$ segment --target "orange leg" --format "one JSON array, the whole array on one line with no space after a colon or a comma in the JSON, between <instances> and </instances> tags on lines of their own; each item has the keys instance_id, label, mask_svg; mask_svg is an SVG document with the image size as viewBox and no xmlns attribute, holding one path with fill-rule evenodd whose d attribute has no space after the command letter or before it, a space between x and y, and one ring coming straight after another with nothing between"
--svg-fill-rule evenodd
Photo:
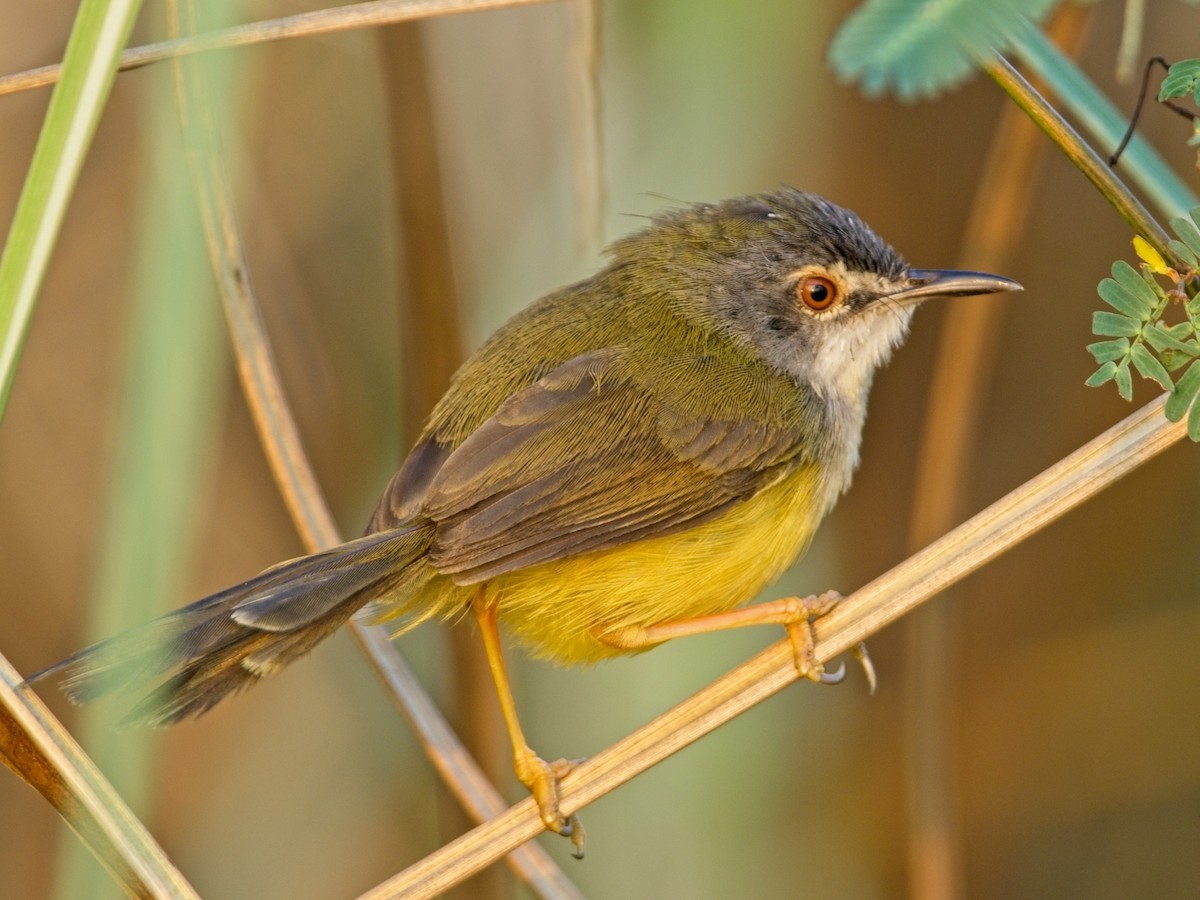
<instances>
[{"instance_id":1,"label":"orange leg","mask_svg":"<svg viewBox=\"0 0 1200 900\"><path fill-rule=\"evenodd\" d=\"M513 748L515 772L518 778L530 791L538 805L543 823L547 828L571 839L576 848L575 856L583 857L584 832L576 816L564 817L559 808L558 779L571 770L573 763L563 759L548 764L529 747L520 725L505 665L499 634L496 605L485 604L479 596L471 607L479 624L491 673L496 686L501 709Z\"/></svg>"},{"instance_id":2,"label":"orange leg","mask_svg":"<svg viewBox=\"0 0 1200 900\"><path fill-rule=\"evenodd\" d=\"M842 598L836 591L830 591L823 594L804 598L790 597L762 603L722 613L643 626L633 626L597 634L598 639L611 646L629 650L642 649L671 639L754 625L772 624L785 626L791 641L797 669L803 676L821 683L838 683L845 677L844 666L834 673L826 673L823 665L814 659L814 639L810 621L829 612ZM874 671L864 646L860 644L855 650L856 656L864 666L873 692L875 683Z\"/></svg>"}]
</instances>

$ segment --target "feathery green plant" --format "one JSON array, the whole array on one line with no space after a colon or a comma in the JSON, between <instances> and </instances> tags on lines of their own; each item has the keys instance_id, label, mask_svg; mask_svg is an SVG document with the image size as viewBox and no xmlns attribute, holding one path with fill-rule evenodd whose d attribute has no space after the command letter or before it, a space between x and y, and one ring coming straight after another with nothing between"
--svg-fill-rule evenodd
<instances>
[{"instance_id":1,"label":"feathery green plant","mask_svg":"<svg viewBox=\"0 0 1200 900\"><path fill-rule=\"evenodd\" d=\"M1040 20L1055 4L1056 0L944 0L935 4L924 0L869 0L851 14L834 37L829 52L830 63L842 79L857 82L866 95L878 95L891 90L904 100L927 99L958 84L972 73L977 57L1004 50L1011 30L1025 25L1027 20Z\"/></svg>"},{"instance_id":2,"label":"feathery green plant","mask_svg":"<svg viewBox=\"0 0 1200 900\"><path fill-rule=\"evenodd\" d=\"M1200 389L1200 294L1200 223L1200 206L1187 215L1173 219L1170 224L1178 239L1169 241L1171 250L1187 265L1183 271L1171 266L1139 236L1134 239L1135 250L1142 261L1139 271L1123 260L1113 264L1112 277L1101 280L1097 293L1114 311L1097 311L1093 317L1093 333L1106 339L1087 346L1100 368L1085 383L1096 387L1113 380L1122 398L1132 400L1132 370L1136 370L1142 377L1157 382L1170 394L1164 413L1173 422L1188 414L1188 437L1200 442L1200 404L1193 403ZM1182 311L1183 319L1169 324L1166 318L1172 310ZM1171 374L1182 370L1182 374L1176 381Z\"/></svg>"},{"instance_id":3,"label":"feathery green plant","mask_svg":"<svg viewBox=\"0 0 1200 900\"><path fill-rule=\"evenodd\" d=\"M1087 347L1100 367L1086 382L1093 387L1114 381L1122 398L1132 399L1133 372L1158 383L1171 395L1164 411L1173 422L1188 414L1188 434L1200 442L1200 404L1193 403L1200 391L1200 297L1200 206L1187 215L1174 218L1171 224L1178 239L1168 242L1174 267L1142 237L1135 238L1135 248L1142 261L1141 272L1122 260L1113 264L1112 277L1104 279L1097 288L1101 298L1113 309L1094 313L1093 331L1105 339ZM950 0L934 4L918 0L867 0L843 25L830 48L830 61L841 77L856 81L868 95L891 90L906 100L932 95L964 79L977 61L998 52L1011 41L1028 43L1029 19L1042 16L1055 4L1046 0L1005 0L999 4L976 0ZM1200 59L1188 59L1170 67L1158 94L1160 102L1186 97L1200 105ZM1172 308L1182 310L1183 320L1168 322ZM1188 143L1200 145L1199 126Z\"/></svg>"},{"instance_id":4,"label":"feathery green plant","mask_svg":"<svg viewBox=\"0 0 1200 900\"><path fill-rule=\"evenodd\" d=\"M1200 107L1200 59L1192 58L1177 62L1169 67L1167 74L1162 82L1157 100L1161 103L1167 103L1178 98L1190 98L1195 105ZM1200 147L1200 118L1192 114L1193 132L1187 143L1191 146ZM1187 114L1179 107L1172 105L1174 110ZM1198 151L1197 167L1200 167L1200 151Z\"/></svg>"}]
</instances>

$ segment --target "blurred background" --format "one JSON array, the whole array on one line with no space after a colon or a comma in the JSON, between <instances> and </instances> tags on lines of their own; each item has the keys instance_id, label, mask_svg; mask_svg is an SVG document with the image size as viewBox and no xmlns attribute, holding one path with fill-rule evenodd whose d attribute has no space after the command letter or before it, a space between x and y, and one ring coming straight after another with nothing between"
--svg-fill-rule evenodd
<instances>
[{"instance_id":1,"label":"blurred background","mask_svg":"<svg viewBox=\"0 0 1200 900\"><path fill-rule=\"evenodd\" d=\"M575 863L564 840L540 839L590 897L925 897L910 844L911 724L933 715L950 807L958 892L974 897L1187 897L1200 890L1200 610L1198 450L1188 443L1172 450L932 603L952 611L934 711L910 702L913 615L869 642L881 683L872 699L855 667L839 689L796 685L585 810L589 857ZM225 106L249 264L304 440L345 535L358 534L412 435L411 355L460 340L406 314L415 264L404 256L396 141L436 148L464 346L469 350L525 303L602 265L577 182L580 46L567 2L432 19L400 36L392 28L277 43L228 53ZM266 466L221 337L217 301L180 168L167 65L120 74L54 255L0 436L0 652L27 674L117 627L175 607L303 552ZM983 77L929 104L866 100L828 70L824 49L852 2L601 2L599 81L603 242L630 231L661 206L798 185L855 209L917 266L967 266L961 242L1005 98ZM144 820L201 894L209 897L316 898L356 896L464 830L415 741L344 633L302 663L199 720L154 735L96 730L116 759L145 753ZM1027 287L1006 299L989 343L997 363L975 399L979 424L962 485L960 519L984 507L1132 411L1111 389L1085 389L1095 287L1115 258L1132 259L1127 228L1053 146L1044 145L1014 257L1001 270ZM921 431L943 308L918 314L910 341L876 381L858 478L809 553L769 595L856 589L908 556ZM761 629L676 642L640 657L573 672L514 658L517 699L532 745L549 757L582 757L601 750L780 636ZM7 898L73 897L104 879L62 860L74 840L39 795L0 771L0 895ZM0 2L0 73L60 60L75 4ZM50 92L0 97L0 221L10 221ZM1079 63L1124 110L1136 91L1113 80L1123 5L1109 0L1080 10ZM433 623L403 638L402 648L447 708L464 707L446 627ZM1195 57L1200 9L1167 1L1148 5L1143 56ZM1151 104L1141 127L1190 185L1198 182L1187 123ZM414 42L423 48L432 126L415 135L394 125ZM146 530L130 494L179 497L176 526ZM148 386L165 387L175 424L145 426L129 406ZM262 0L227 9L231 21L250 21L322 6ZM125 570L168 571L166 595L146 597L111 561L122 545ZM461 888L460 896L520 896L506 875L486 875ZM159 5L147 3L134 44L165 35ZM487 751L516 801L502 734ZM80 715L47 687L42 693L70 726ZM153 314L200 297L174 320Z\"/></svg>"}]
</instances>

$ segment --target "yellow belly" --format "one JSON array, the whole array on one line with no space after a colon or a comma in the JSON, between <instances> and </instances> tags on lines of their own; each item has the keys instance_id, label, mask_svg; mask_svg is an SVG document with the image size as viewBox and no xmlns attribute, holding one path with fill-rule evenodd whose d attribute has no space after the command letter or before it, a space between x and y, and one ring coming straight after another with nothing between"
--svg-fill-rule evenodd
<instances>
[{"instance_id":1,"label":"yellow belly","mask_svg":"<svg viewBox=\"0 0 1200 900\"><path fill-rule=\"evenodd\" d=\"M500 617L508 632L538 656L566 664L586 663L627 652L598 641L595 634L630 626L643 626L726 611L751 600L805 550L828 505L815 470L806 466L714 520L688 531L539 565L491 579L483 586L490 600L499 603Z\"/></svg>"}]
</instances>

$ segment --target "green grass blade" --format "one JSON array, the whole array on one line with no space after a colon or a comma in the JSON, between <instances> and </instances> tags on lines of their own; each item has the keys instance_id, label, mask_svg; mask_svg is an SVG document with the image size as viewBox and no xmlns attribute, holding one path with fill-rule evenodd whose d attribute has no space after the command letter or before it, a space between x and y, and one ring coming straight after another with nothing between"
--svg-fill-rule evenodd
<instances>
[{"instance_id":1,"label":"green grass blade","mask_svg":"<svg viewBox=\"0 0 1200 900\"><path fill-rule=\"evenodd\" d=\"M229 367L219 300L211 273L200 216L191 187L172 78L167 72L146 87L142 103L147 161L137 198L137 263L130 292L129 330L113 457L109 465L107 497L90 594L85 640L99 640L154 618L186 600L183 588L206 501L216 435L215 418ZM85 746L137 814L149 809L156 793L160 731L113 728L114 710L94 705L80 712L78 731ZM55 896L68 900L97 900L116 896L115 887L76 840L65 843L56 875ZM248 57L228 55L203 61L230 80L241 73L243 97L251 96L251 81L244 76ZM228 16L230 3L209 3L212 14ZM222 109L232 116L239 104L229 102Z\"/></svg>"},{"instance_id":2,"label":"green grass blade","mask_svg":"<svg viewBox=\"0 0 1200 900\"><path fill-rule=\"evenodd\" d=\"M0 262L0 419L4 412L33 309L66 208L110 90L117 63L140 6L140 0L83 0L66 48L62 77L54 90Z\"/></svg>"},{"instance_id":3,"label":"green grass blade","mask_svg":"<svg viewBox=\"0 0 1200 900\"><path fill-rule=\"evenodd\" d=\"M185 169L169 83L163 79L162 99L143 118L153 126L147 143L152 157L140 195L138 261L131 293L130 330L113 458L109 464L107 497L90 594L84 641L99 640L144 622L189 599L181 593L197 531L201 527L217 428L214 422L221 389L228 372L223 323L209 267L199 219ZM92 705L80 711L76 731L80 740L136 814L146 813L156 784L159 730L114 728L115 709ZM65 842L56 877L55 896L74 900L119 896L78 840Z\"/></svg>"}]
</instances>

